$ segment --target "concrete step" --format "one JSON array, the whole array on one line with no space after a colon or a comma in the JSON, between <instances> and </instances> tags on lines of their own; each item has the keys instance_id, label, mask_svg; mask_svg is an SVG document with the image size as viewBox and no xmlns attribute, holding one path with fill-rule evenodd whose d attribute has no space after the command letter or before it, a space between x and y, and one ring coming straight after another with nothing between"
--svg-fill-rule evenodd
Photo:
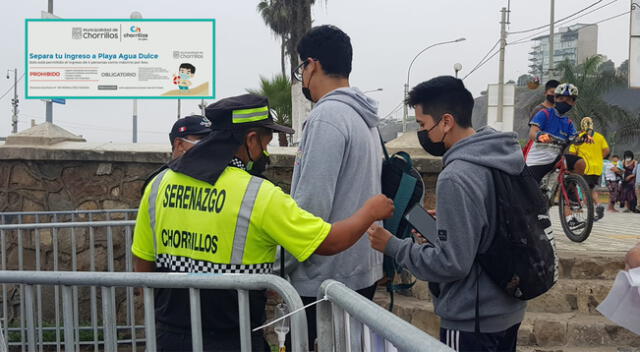
<instances>
[{"instance_id":1,"label":"concrete step","mask_svg":"<svg viewBox=\"0 0 640 352\"><path fill-rule=\"evenodd\" d=\"M533 312L566 313L577 312L587 314L599 314L595 309L607 296L613 284L613 280L590 280L560 279L553 288L546 293L530 301L526 311Z\"/></svg>"},{"instance_id":2,"label":"concrete step","mask_svg":"<svg viewBox=\"0 0 640 352\"><path fill-rule=\"evenodd\" d=\"M640 337L598 315L575 312L571 313L549 313L527 312L519 332L518 346L540 347L544 351L564 351L564 347L597 348L593 351L609 351L602 348L640 348ZM438 339L439 337L439 319L434 313L432 303L407 296L395 295L394 310L395 314ZM386 292L379 290L376 294L375 301L386 308L389 303L389 298ZM577 349L581 351L586 349Z\"/></svg>"},{"instance_id":3,"label":"concrete step","mask_svg":"<svg viewBox=\"0 0 640 352\"><path fill-rule=\"evenodd\" d=\"M578 252L558 251L560 270L560 279L567 279L594 280L614 280L617 274L620 270L624 270L624 252Z\"/></svg>"},{"instance_id":4,"label":"concrete step","mask_svg":"<svg viewBox=\"0 0 640 352\"><path fill-rule=\"evenodd\" d=\"M599 314L595 309L606 297L610 290L613 284L613 280L605 280L563 279L561 278L550 291L530 301L528 307L528 311L535 312L563 313L578 312L588 314ZM413 297L424 301L431 302L431 296L429 293L427 283L423 281L417 281L409 292L399 293L402 295Z\"/></svg>"}]
</instances>

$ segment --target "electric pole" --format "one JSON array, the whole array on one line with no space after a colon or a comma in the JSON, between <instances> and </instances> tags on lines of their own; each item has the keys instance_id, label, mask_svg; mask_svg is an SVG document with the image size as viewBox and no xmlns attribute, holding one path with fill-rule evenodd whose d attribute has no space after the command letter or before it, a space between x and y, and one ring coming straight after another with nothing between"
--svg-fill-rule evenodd
<instances>
[{"instance_id":1,"label":"electric pole","mask_svg":"<svg viewBox=\"0 0 640 352\"><path fill-rule=\"evenodd\" d=\"M17 133L18 121L18 105L19 99L18 101L17 84L17 68L13 70L14 78L14 95L12 100L11 101L13 107L12 124L12 132L13 134ZM9 79L10 78L9 73L12 70L8 70L7 73L7 79Z\"/></svg>"},{"instance_id":2,"label":"electric pole","mask_svg":"<svg viewBox=\"0 0 640 352\"><path fill-rule=\"evenodd\" d=\"M501 19L500 44L499 67L498 94L497 121L499 123L503 123L504 90L504 81L505 59L505 52L507 32L506 33L507 17L508 9L503 7L501 10Z\"/></svg>"},{"instance_id":3,"label":"electric pole","mask_svg":"<svg viewBox=\"0 0 640 352\"><path fill-rule=\"evenodd\" d=\"M50 99L45 103L46 105L46 122L52 123L53 121L53 103ZM47 12L52 15L53 13L53 0L48 0L48 8ZM25 75L29 74L25 72Z\"/></svg>"},{"instance_id":4,"label":"electric pole","mask_svg":"<svg viewBox=\"0 0 640 352\"><path fill-rule=\"evenodd\" d=\"M549 48L549 60L548 79L552 79L555 75L554 68L554 24L555 0L550 0L550 25Z\"/></svg>"}]
</instances>

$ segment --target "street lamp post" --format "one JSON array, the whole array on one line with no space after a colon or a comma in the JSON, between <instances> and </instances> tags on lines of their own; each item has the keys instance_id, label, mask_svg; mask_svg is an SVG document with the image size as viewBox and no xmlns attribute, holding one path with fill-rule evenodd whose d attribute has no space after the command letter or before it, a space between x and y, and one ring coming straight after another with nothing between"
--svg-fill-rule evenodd
<instances>
[{"instance_id":1,"label":"street lamp post","mask_svg":"<svg viewBox=\"0 0 640 352\"><path fill-rule=\"evenodd\" d=\"M406 82L404 86L404 96L405 100L408 96L408 94L410 75L411 69L413 64L418 57L427 50L436 46L452 43L459 42L466 40L466 38L459 38L454 40L446 41L433 44L421 50L413 59L408 67L407 78ZM406 132L407 123L408 115L408 107L404 103L403 126L403 133Z\"/></svg>"},{"instance_id":2,"label":"street lamp post","mask_svg":"<svg viewBox=\"0 0 640 352\"><path fill-rule=\"evenodd\" d=\"M458 78L458 72L462 70L462 64L458 63L457 63L453 66L455 73L455 77Z\"/></svg>"},{"instance_id":3,"label":"street lamp post","mask_svg":"<svg viewBox=\"0 0 640 352\"><path fill-rule=\"evenodd\" d=\"M137 139L138 134L137 130L138 110L138 103L137 99L133 99L133 106L132 127L132 143L137 143ZM142 15L139 11L135 11L130 14L130 18L133 19L142 19Z\"/></svg>"},{"instance_id":4,"label":"street lamp post","mask_svg":"<svg viewBox=\"0 0 640 352\"><path fill-rule=\"evenodd\" d=\"M363 92L363 94L365 94L373 92L383 91L383 88L376 88L378 89L368 90Z\"/></svg>"}]
</instances>

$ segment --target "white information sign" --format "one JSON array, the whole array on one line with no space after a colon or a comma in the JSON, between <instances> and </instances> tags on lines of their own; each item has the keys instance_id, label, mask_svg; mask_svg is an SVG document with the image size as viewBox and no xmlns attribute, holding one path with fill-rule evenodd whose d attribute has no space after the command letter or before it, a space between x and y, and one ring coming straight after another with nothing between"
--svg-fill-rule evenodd
<instances>
[{"instance_id":1,"label":"white information sign","mask_svg":"<svg viewBox=\"0 0 640 352\"><path fill-rule=\"evenodd\" d=\"M25 26L26 37L25 46L26 97L30 99L74 98L108 99L159 98L181 98L215 99L215 19L121 19L109 20L59 19L27 19Z\"/></svg>"}]
</instances>

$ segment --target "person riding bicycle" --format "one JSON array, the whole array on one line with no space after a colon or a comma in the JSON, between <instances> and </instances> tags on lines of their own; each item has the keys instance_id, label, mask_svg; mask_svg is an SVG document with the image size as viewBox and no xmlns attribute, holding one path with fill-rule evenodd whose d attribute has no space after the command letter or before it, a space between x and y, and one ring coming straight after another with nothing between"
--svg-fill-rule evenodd
<instances>
[{"instance_id":1,"label":"person riding bicycle","mask_svg":"<svg viewBox=\"0 0 640 352\"><path fill-rule=\"evenodd\" d=\"M575 105L578 95L578 88L570 83L562 83L555 89L555 107L541 110L531 119L529 137L534 142L531 148L525 156L527 165L533 177L540 183L544 176L555 169L556 164L560 160L564 147L555 141L569 142L578 136L578 132L569 117L565 116ZM576 155L566 154L565 158L568 170L583 175L586 165L585 161ZM592 137L586 134L587 143Z\"/></svg>"}]
</instances>

